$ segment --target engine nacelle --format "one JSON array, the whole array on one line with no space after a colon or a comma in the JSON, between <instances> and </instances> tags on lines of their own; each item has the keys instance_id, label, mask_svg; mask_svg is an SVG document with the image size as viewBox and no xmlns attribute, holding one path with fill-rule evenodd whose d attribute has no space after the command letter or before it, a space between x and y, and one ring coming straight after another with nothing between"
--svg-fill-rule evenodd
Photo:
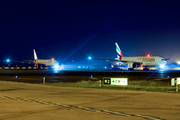
<instances>
[{"instance_id":1,"label":"engine nacelle","mask_svg":"<svg viewBox=\"0 0 180 120\"><path fill-rule=\"evenodd\" d=\"M128 68L136 68L137 66L137 64L135 63L129 63L128 66Z\"/></svg>"},{"instance_id":2,"label":"engine nacelle","mask_svg":"<svg viewBox=\"0 0 180 120\"><path fill-rule=\"evenodd\" d=\"M136 68L137 66L137 64L135 63L133 63L133 68Z\"/></svg>"},{"instance_id":3,"label":"engine nacelle","mask_svg":"<svg viewBox=\"0 0 180 120\"><path fill-rule=\"evenodd\" d=\"M45 66L42 64L37 64L36 65L35 64L36 68L40 68Z\"/></svg>"}]
</instances>

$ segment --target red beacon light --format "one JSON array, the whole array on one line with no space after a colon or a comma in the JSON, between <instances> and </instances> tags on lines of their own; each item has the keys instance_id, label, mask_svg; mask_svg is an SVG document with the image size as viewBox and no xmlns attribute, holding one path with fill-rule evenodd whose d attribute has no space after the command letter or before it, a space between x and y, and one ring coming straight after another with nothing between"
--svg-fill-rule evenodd
<instances>
[{"instance_id":1,"label":"red beacon light","mask_svg":"<svg viewBox=\"0 0 180 120\"><path fill-rule=\"evenodd\" d=\"M52 61L54 61L54 58L51 58Z\"/></svg>"},{"instance_id":2,"label":"red beacon light","mask_svg":"<svg viewBox=\"0 0 180 120\"><path fill-rule=\"evenodd\" d=\"M150 57L152 55L148 54L147 55L146 57Z\"/></svg>"}]
</instances>

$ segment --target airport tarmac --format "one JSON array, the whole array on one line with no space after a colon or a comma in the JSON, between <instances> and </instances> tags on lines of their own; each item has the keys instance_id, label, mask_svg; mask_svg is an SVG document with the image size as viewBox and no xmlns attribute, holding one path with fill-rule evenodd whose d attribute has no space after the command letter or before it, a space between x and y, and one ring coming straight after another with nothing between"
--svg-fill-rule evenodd
<instances>
[{"instance_id":1,"label":"airport tarmac","mask_svg":"<svg viewBox=\"0 0 180 120\"><path fill-rule=\"evenodd\" d=\"M34 84L13 82L5 81L0 81L0 118L2 120L50 120L48 119L57 120L86 120L115 120L119 119L126 120L179 120L180 118L180 104L179 100L180 98L179 94L165 93L152 92L115 90L98 89L88 88L80 88L62 87L52 86L40 84Z\"/></svg>"},{"instance_id":2,"label":"airport tarmac","mask_svg":"<svg viewBox=\"0 0 180 120\"><path fill-rule=\"evenodd\" d=\"M102 80L104 76L105 77L109 77L124 78L128 78L129 81L134 80L159 80L170 81L172 77L179 77L180 71L89 71L66 71L40 70L0 70L0 80L9 81L13 81L31 83L42 83L43 77L45 77L46 82L75 82L83 80Z\"/></svg>"}]
</instances>

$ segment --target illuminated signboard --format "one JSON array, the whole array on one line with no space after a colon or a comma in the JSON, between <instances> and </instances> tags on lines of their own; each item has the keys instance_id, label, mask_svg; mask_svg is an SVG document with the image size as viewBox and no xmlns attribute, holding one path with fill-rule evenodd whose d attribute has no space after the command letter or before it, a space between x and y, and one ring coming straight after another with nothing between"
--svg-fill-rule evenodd
<instances>
[{"instance_id":1,"label":"illuminated signboard","mask_svg":"<svg viewBox=\"0 0 180 120\"><path fill-rule=\"evenodd\" d=\"M111 85L128 85L128 78L111 78Z\"/></svg>"},{"instance_id":2,"label":"illuminated signboard","mask_svg":"<svg viewBox=\"0 0 180 120\"><path fill-rule=\"evenodd\" d=\"M176 84L179 85L180 83L180 78L176 78Z\"/></svg>"},{"instance_id":3,"label":"illuminated signboard","mask_svg":"<svg viewBox=\"0 0 180 120\"><path fill-rule=\"evenodd\" d=\"M104 85L105 84L114 85L128 85L128 78L116 78L104 77L103 80Z\"/></svg>"},{"instance_id":4,"label":"illuminated signboard","mask_svg":"<svg viewBox=\"0 0 180 120\"><path fill-rule=\"evenodd\" d=\"M111 78L107 77L106 77L104 78L103 79L103 83L106 84L111 84Z\"/></svg>"}]
</instances>

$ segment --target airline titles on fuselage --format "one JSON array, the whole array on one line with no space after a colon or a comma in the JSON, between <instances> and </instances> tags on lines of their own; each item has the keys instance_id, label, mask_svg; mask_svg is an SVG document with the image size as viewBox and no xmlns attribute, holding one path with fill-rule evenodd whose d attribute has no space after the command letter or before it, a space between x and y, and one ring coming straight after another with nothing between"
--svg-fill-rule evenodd
<instances>
[{"instance_id":1,"label":"airline titles on fuselage","mask_svg":"<svg viewBox=\"0 0 180 120\"><path fill-rule=\"evenodd\" d=\"M144 62L155 62L155 58L144 57L140 57L136 59L139 61Z\"/></svg>"}]
</instances>

